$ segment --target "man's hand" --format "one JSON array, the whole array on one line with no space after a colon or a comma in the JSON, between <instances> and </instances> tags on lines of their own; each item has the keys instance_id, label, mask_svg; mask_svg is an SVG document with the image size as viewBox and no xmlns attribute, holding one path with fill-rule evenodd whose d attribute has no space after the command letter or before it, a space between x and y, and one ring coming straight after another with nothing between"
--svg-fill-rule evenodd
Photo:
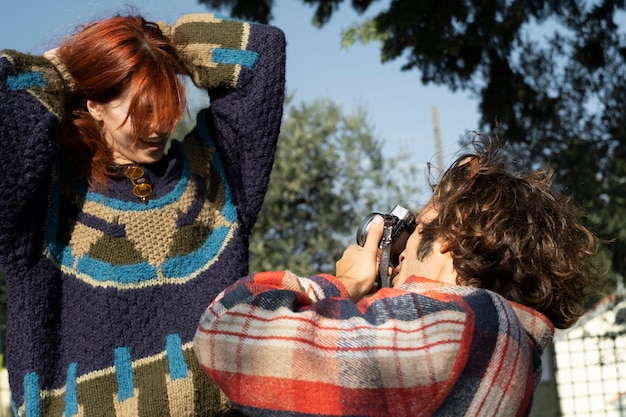
<instances>
[{"instance_id":1,"label":"man's hand","mask_svg":"<svg viewBox=\"0 0 626 417\"><path fill-rule=\"evenodd\" d=\"M382 216L376 216L370 224L367 236L366 241L363 247L355 244L349 246L344 252L341 258L336 263L336 276L343 284L350 295L351 300L356 303L371 291L375 283L378 271L379 259L379 243L383 233L384 223Z\"/></svg>"}]
</instances>

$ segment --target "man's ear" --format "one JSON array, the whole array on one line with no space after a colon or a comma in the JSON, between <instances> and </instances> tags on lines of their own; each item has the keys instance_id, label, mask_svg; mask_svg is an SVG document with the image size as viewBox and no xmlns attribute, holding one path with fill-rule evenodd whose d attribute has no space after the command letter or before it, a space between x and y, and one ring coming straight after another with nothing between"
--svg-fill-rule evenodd
<instances>
[{"instance_id":1,"label":"man's ear","mask_svg":"<svg viewBox=\"0 0 626 417\"><path fill-rule=\"evenodd\" d=\"M451 248L452 244L449 242L444 243L437 239L438 243L440 243L439 250L441 254L445 254L451 251L452 247Z\"/></svg>"},{"instance_id":2,"label":"man's ear","mask_svg":"<svg viewBox=\"0 0 626 417\"><path fill-rule=\"evenodd\" d=\"M103 108L101 104L93 101L91 100L87 100L86 104L89 112L92 116L92 117L98 121L102 121L103 115Z\"/></svg>"}]
</instances>

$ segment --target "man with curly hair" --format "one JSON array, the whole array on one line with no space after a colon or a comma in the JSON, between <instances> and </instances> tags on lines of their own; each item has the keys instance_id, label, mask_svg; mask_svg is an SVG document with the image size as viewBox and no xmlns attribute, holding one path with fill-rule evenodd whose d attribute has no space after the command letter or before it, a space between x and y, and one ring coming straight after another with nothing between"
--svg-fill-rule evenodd
<instances>
[{"instance_id":1,"label":"man with curly hair","mask_svg":"<svg viewBox=\"0 0 626 417\"><path fill-rule=\"evenodd\" d=\"M372 293L380 262L380 244L384 226L382 216L372 219L364 246L350 245L336 265L336 277L326 274L302 278L288 272L267 272L245 277L219 295L202 316L193 346L202 366L238 409L250 416L519 416L528 415L541 373L541 356L557 328L572 326L584 310L585 298L600 276L594 262L599 240L582 224L575 204L552 184L552 171L548 168L533 172L516 172L509 168L494 141L476 138L473 151L455 160L433 187L433 196L416 218L416 226L399 258L391 286Z\"/></svg>"}]
</instances>

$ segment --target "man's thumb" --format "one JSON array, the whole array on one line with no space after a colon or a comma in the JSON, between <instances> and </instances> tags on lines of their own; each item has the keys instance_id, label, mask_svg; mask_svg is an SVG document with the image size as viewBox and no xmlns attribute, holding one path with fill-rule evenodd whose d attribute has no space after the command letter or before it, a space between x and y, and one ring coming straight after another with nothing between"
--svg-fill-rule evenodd
<instances>
[{"instance_id":1,"label":"man's thumb","mask_svg":"<svg viewBox=\"0 0 626 417\"><path fill-rule=\"evenodd\" d=\"M364 248L371 250L377 250L381 239L383 234L384 226L384 218L380 215L376 215L372 220L370 224L365 243Z\"/></svg>"}]
</instances>

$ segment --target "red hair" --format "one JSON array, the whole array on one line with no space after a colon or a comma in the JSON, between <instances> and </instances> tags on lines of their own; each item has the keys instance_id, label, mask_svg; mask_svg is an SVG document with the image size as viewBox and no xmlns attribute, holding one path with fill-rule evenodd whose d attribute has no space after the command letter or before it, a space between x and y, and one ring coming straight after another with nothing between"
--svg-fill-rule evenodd
<instances>
[{"instance_id":1,"label":"red hair","mask_svg":"<svg viewBox=\"0 0 626 417\"><path fill-rule=\"evenodd\" d=\"M155 23L147 21L140 16L117 16L85 25L79 31L58 48L57 55L61 62L65 65L75 84L74 98L66 105L66 118L61 128L61 144L66 161L75 169L80 177L94 185L106 186L106 177L112 173L112 156L102 136L100 123L91 116L86 107L87 100L104 104L119 97L128 87L132 98L128 115L131 119L135 140L147 132L155 132L169 136L182 116L185 106L184 88L178 76L185 73L177 54L176 48Z\"/></svg>"}]
</instances>

